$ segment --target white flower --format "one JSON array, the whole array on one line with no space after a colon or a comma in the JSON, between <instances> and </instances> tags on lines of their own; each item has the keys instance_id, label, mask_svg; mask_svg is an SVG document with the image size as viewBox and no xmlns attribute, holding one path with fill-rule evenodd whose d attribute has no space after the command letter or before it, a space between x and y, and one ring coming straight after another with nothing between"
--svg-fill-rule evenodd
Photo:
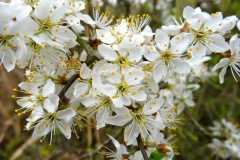
<instances>
[{"instance_id":1,"label":"white flower","mask_svg":"<svg viewBox=\"0 0 240 160\"><path fill-rule=\"evenodd\" d=\"M212 143L208 144L208 147L213 150L213 154L218 156L224 159L228 158L229 156L230 158L231 152L228 148L226 148L225 144L221 142L221 141L217 139L213 139Z\"/></svg>"},{"instance_id":2,"label":"white flower","mask_svg":"<svg viewBox=\"0 0 240 160\"><path fill-rule=\"evenodd\" d=\"M70 139L71 137L71 132L72 120L76 113L73 109L69 108L63 110L57 111L58 108L57 107L53 108L49 107L47 104L43 106L46 111L38 113L43 115L36 126L34 128L33 134L33 138L37 138L36 139L44 136L44 138L50 132L51 132L51 136L50 143L51 144L52 139L52 135L55 135L56 129L57 128L59 129L62 134L64 134L67 139Z\"/></svg>"},{"instance_id":3,"label":"white flower","mask_svg":"<svg viewBox=\"0 0 240 160\"><path fill-rule=\"evenodd\" d=\"M235 157L239 158L240 148L240 131L233 123L229 122L224 119L222 119L221 122L219 122L215 121L213 126L211 127L209 127L212 132L213 135L217 137L221 137L221 139L214 138L212 141L212 143L208 144L208 147L212 149L214 154L222 158Z\"/></svg>"},{"instance_id":4,"label":"white flower","mask_svg":"<svg viewBox=\"0 0 240 160\"><path fill-rule=\"evenodd\" d=\"M82 97L83 97L83 96L88 94L88 92L92 86L92 72L85 63L83 64L82 65L80 70L80 74L79 82L73 87L75 88L74 91L73 95L77 98Z\"/></svg>"},{"instance_id":5,"label":"white flower","mask_svg":"<svg viewBox=\"0 0 240 160\"><path fill-rule=\"evenodd\" d=\"M32 10L31 6L26 6L17 4L7 3L0 3L0 8L1 12L0 17L0 64L4 63L3 64L4 66L8 72L14 69L15 67L16 61L22 59L25 55L26 49L25 45L23 41L23 38L33 34L33 29L32 31L28 25L27 28L24 24L28 23L33 20L29 17L29 15Z\"/></svg>"},{"instance_id":6,"label":"white flower","mask_svg":"<svg viewBox=\"0 0 240 160\"><path fill-rule=\"evenodd\" d=\"M194 107L195 105L195 103L193 99L193 93L192 93L195 88L194 87L196 86L191 85L187 85L183 83L176 83L178 84L174 85L173 89L172 89L175 96L175 98L177 102L177 109L178 113L181 113L184 109L186 107ZM198 87L199 89L199 86Z\"/></svg>"},{"instance_id":7,"label":"white flower","mask_svg":"<svg viewBox=\"0 0 240 160\"><path fill-rule=\"evenodd\" d=\"M108 12L104 13L100 13L100 9L98 6L93 8L93 12L94 20L96 24L95 23L95 28L97 27L102 29L110 25L113 19L113 17L111 18L109 13Z\"/></svg>"},{"instance_id":8,"label":"white flower","mask_svg":"<svg viewBox=\"0 0 240 160\"><path fill-rule=\"evenodd\" d=\"M109 61L110 62L103 65L102 66L102 72L109 74L115 71L120 73L121 71L124 75L129 69L133 68L137 68L140 72L141 71L140 66L139 68L136 64L142 59L142 47L140 46L130 48L126 49L120 49L117 51L113 49L107 45L103 44L102 44L98 46L98 50L100 54L105 60Z\"/></svg>"},{"instance_id":9,"label":"white flower","mask_svg":"<svg viewBox=\"0 0 240 160\"><path fill-rule=\"evenodd\" d=\"M203 12L198 8L194 9L190 7L186 7L183 12L183 16L188 24L187 28L188 28L190 35L189 34L190 41L193 45L191 49L189 50L193 58L196 59L199 57L205 56L207 49L211 51L212 52L223 52L229 49L229 45L225 42L225 40L222 35L226 33L228 31L232 29L233 29L236 24L237 19L236 16L230 17L223 19L222 13L218 12L214 14L209 15L208 13Z\"/></svg>"},{"instance_id":10,"label":"white flower","mask_svg":"<svg viewBox=\"0 0 240 160\"><path fill-rule=\"evenodd\" d=\"M189 44L189 41L185 33L181 34L178 35L171 39L171 41L170 42L170 37L166 33L161 30L158 29L155 36L156 48L152 47L150 47L148 52L143 55L150 61L153 61L155 64L153 68L153 77L156 82L160 82L160 80L168 75L173 76L174 71L175 72L181 74L188 73L190 72L190 68L188 64L185 60L182 59L182 55L186 50Z\"/></svg>"},{"instance_id":11,"label":"white flower","mask_svg":"<svg viewBox=\"0 0 240 160\"><path fill-rule=\"evenodd\" d=\"M49 101L48 99L50 96L50 99L54 97L56 97L55 92L55 84L49 79L44 86L40 89L39 89L37 85L33 83L23 83L19 84L19 87L26 93L31 94L28 96L22 97L16 102L22 107L28 109L33 109L38 106L42 106L45 102L45 101Z\"/></svg>"},{"instance_id":12,"label":"white flower","mask_svg":"<svg viewBox=\"0 0 240 160\"><path fill-rule=\"evenodd\" d=\"M105 152L105 155L112 160L120 160L125 159L124 156L124 155L128 155L128 152L126 146L123 146L125 145L119 143L116 139L109 135L108 136L112 141L116 149L116 152L114 152L111 150L107 148L109 151L110 152Z\"/></svg>"},{"instance_id":13,"label":"white flower","mask_svg":"<svg viewBox=\"0 0 240 160\"><path fill-rule=\"evenodd\" d=\"M240 56L240 51L239 47L240 42L238 37L237 36L233 36L230 40L230 53L226 54L227 58L224 58L220 60L220 62L213 67L213 71L215 71L221 68L223 68L222 69L219 75L220 83L223 83L224 81L224 77L226 73L228 67L230 67L232 74L235 80L238 81L235 75L236 73L239 77L240 72L239 68Z\"/></svg>"},{"instance_id":14,"label":"white flower","mask_svg":"<svg viewBox=\"0 0 240 160\"><path fill-rule=\"evenodd\" d=\"M124 106L122 105L129 106L131 105L131 99L137 101L142 101L146 100L147 96L141 86L142 77L142 72L139 72L139 70L131 70L124 76L119 73L118 72L114 73L112 77L108 76L107 81L109 83L102 83L102 80L99 74L95 73L93 79L93 86L100 92L110 97L115 107L120 108Z\"/></svg>"},{"instance_id":15,"label":"white flower","mask_svg":"<svg viewBox=\"0 0 240 160\"><path fill-rule=\"evenodd\" d=\"M117 126L122 126L130 122L130 124L125 127L124 135L124 139L127 145L133 144L136 140L137 136L139 135L139 133L145 142L148 137L152 142L156 141L152 135L156 135L154 133L161 129L162 129L163 125L161 119L157 113L156 116L152 116L162 107L163 102L164 102L162 98L157 98L149 101L141 108L137 108L133 110L130 110L124 107L123 106L122 111L115 112L117 113L117 115L109 117L107 123L110 124Z\"/></svg>"},{"instance_id":16,"label":"white flower","mask_svg":"<svg viewBox=\"0 0 240 160\"><path fill-rule=\"evenodd\" d=\"M90 115L90 116L95 113L96 113L96 116L97 124L96 128L99 129L103 127L105 127L108 117L109 117L112 115L112 111L114 108L114 106L110 97L104 95L99 93L98 91L94 91L93 89L89 91L89 94L80 99L81 103L87 108L86 114Z\"/></svg>"},{"instance_id":17,"label":"white flower","mask_svg":"<svg viewBox=\"0 0 240 160\"><path fill-rule=\"evenodd\" d=\"M45 46L46 44L55 48L58 48L64 51L65 50L73 47L77 44L76 41L77 38L75 34L66 26L60 25L62 24L62 20L64 19L67 8L66 6L62 6L55 8L54 8L52 0L51 1L45 0L41 0L35 8L33 15L36 22L35 26L35 28L37 23L37 28L35 29L35 33L32 37L33 40L38 44L42 46Z\"/></svg>"}]
</instances>

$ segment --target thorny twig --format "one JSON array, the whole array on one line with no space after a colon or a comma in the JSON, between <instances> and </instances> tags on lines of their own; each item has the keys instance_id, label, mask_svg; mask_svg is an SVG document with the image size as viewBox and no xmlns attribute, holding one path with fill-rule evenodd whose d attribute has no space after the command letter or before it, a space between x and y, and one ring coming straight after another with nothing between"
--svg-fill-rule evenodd
<instances>
[{"instance_id":1,"label":"thorny twig","mask_svg":"<svg viewBox=\"0 0 240 160\"><path fill-rule=\"evenodd\" d=\"M64 96L67 91L79 76L79 74L74 74L66 83L66 84L59 94L59 98L62 99L63 99Z\"/></svg>"},{"instance_id":2,"label":"thorny twig","mask_svg":"<svg viewBox=\"0 0 240 160\"><path fill-rule=\"evenodd\" d=\"M143 156L144 160L149 160L148 156L145 149L140 135L137 137L138 148L139 147Z\"/></svg>"},{"instance_id":3,"label":"thorny twig","mask_svg":"<svg viewBox=\"0 0 240 160\"><path fill-rule=\"evenodd\" d=\"M210 133L203 128L189 113L185 110L184 112L183 110L184 115L189 118L192 123L197 127L195 128L198 128L201 132L210 137L212 137L211 133Z\"/></svg>"},{"instance_id":4,"label":"thorny twig","mask_svg":"<svg viewBox=\"0 0 240 160\"><path fill-rule=\"evenodd\" d=\"M103 146L109 143L111 140L110 138L109 138L105 140L102 145L100 145L90 153L87 153L83 155L78 159L80 160L84 160L86 158L92 157L94 155L98 153L98 152L102 147ZM122 129L120 129L116 135L115 137L117 137L122 133Z\"/></svg>"}]
</instances>

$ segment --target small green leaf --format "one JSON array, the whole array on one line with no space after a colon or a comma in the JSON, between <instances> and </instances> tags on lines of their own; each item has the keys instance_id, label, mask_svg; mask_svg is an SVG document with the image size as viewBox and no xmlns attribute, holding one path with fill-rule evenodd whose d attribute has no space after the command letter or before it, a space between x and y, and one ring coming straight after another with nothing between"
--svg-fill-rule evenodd
<instances>
[{"instance_id":1,"label":"small green leaf","mask_svg":"<svg viewBox=\"0 0 240 160\"><path fill-rule=\"evenodd\" d=\"M156 151L154 152L152 152L150 156L150 160L160 160L165 157L165 154L164 153L160 153Z\"/></svg>"}]
</instances>

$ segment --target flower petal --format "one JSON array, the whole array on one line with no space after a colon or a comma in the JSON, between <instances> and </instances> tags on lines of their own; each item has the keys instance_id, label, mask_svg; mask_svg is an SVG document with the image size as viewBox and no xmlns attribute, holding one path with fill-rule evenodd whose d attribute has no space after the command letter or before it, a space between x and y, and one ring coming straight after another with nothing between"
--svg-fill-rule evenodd
<instances>
[{"instance_id":1,"label":"flower petal","mask_svg":"<svg viewBox=\"0 0 240 160\"><path fill-rule=\"evenodd\" d=\"M156 32L155 36L155 40L159 49L162 51L166 51L167 47L168 49L170 38L167 33L166 33L159 29L157 29Z\"/></svg>"},{"instance_id":2,"label":"flower petal","mask_svg":"<svg viewBox=\"0 0 240 160\"><path fill-rule=\"evenodd\" d=\"M228 58L225 58L221 59L219 63L214 66L212 70L213 72L219 69L220 68L227 66L230 61L230 59Z\"/></svg>"},{"instance_id":3,"label":"flower petal","mask_svg":"<svg viewBox=\"0 0 240 160\"><path fill-rule=\"evenodd\" d=\"M66 108L68 109L61 110L57 112L56 117L59 119L68 121L72 119L76 114L76 112L71 108Z\"/></svg>"},{"instance_id":4,"label":"flower petal","mask_svg":"<svg viewBox=\"0 0 240 160\"><path fill-rule=\"evenodd\" d=\"M55 83L53 83L51 79L48 79L42 90L42 96L44 97L48 97L50 95L55 93Z\"/></svg>"},{"instance_id":5,"label":"flower petal","mask_svg":"<svg viewBox=\"0 0 240 160\"><path fill-rule=\"evenodd\" d=\"M84 79L90 79L91 77L91 71L88 66L84 63L83 63L81 67L80 73L80 77Z\"/></svg>"},{"instance_id":6,"label":"flower petal","mask_svg":"<svg viewBox=\"0 0 240 160\"><path fill-rule=\"evenodd\" d=\"M103 44L102 44L98 46L98 50L99 52L103 58L109 61L116 61L118 57L118 56L115 50L108 46Z\"/></svg>"}]
</instances>

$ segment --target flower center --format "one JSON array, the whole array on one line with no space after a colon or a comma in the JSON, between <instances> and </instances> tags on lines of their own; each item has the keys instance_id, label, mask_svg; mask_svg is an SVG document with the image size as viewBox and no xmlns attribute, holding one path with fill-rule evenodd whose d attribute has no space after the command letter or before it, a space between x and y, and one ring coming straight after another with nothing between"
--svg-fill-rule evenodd
<instances>
[{"instance_id":1,"label":"flower center","mask_svg":"<svg viewBox=\"0 0 240 160\"><path fill-rule=\"evenodd\" d=\"M120 57L117 61L117 62L120 66L124 68L124 66L125 68L128 63L129 65L129 63L126 58L122 57Z\"/></svg>"},{"instance_id":2,"label":"flower center","mask_svg":"<svg viewBox=\"0 0 240 160\"><path fill-rule=\"evenodd\" d=\"M25 4L29 5L33 7L34 5L35 4L40 1L38 0L24 0Z\"/></svg>"},{"instance_id":3,"label":"flower center","mask_svg":"<svg viewBox=\"0 0 240 160\"><path fill-rule=\"evenodd\" d=\"M206 37L207 34L202 31L200 31L195 34L195 38L197 41L201 41L202 40Z\"/></svg>"},{"instance_id":4,"label":"flower center","mask_svg":"<svg viewBox=\"0 0 240 160\"><path fill-rule=\"evenodd\" d=\"M167 51L160 54L161 59L165 61L165 62L169 62L173 57L174 56L170 53L172 52Z\"/></svg>"},{"instance_id":5,"label":"flower center","mask_svg":"<svg viewBox=\"0 0 240 160\"><path fill-rule=\"evenodd\" d=\"M128 85L126 82L123 82L123 83L117 86L118 90L122 93L123 92L130 87Z\"/></svg>"},{"instance_id":6,"label":"flower center","mask_svg":"<svg viewBox=\"0 0 240 160\"><path fill-rule=\"evenodd\" d=\"M53 26L57 25L55 23L51 22L49 18L47 18L43 20L38 20L40 19L37 20L39 27L39 29L37 33L35 34L39 34L43 32L50 32L53 27Z\"/></svg>"},{"instance_id":7,"label":"flower center","mask_svg":"<svg viewBox=\"0 0 240 160\"><path fill-rule=\"evenodd\" d=\"M9 40L14 36L9 35L5 35L5 36L0 34L0 45L8 44L8 40Z\"/></svg>"}]
</instances>

